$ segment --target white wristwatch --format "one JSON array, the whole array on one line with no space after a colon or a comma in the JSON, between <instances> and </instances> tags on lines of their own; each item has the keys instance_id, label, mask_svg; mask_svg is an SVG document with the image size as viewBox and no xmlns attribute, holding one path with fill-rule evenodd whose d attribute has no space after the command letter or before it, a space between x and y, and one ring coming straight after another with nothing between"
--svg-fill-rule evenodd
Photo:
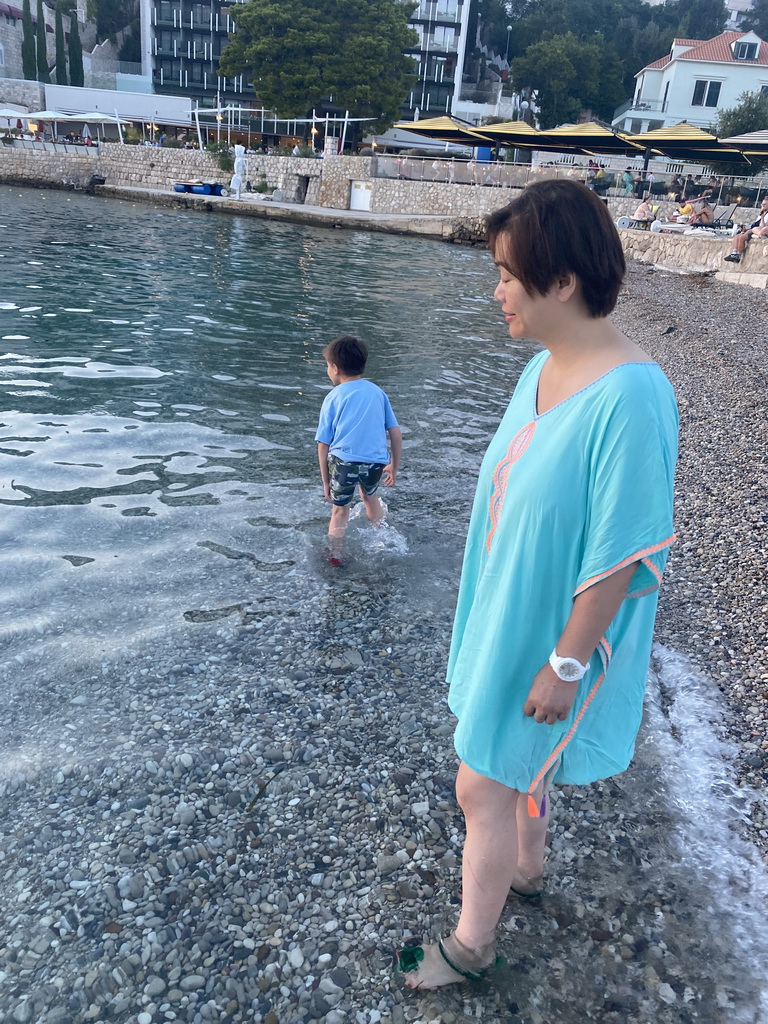
<instances>
[{"instance_id":1,"label":"white wristwatch","mask_svg":"<svg viewBox=\"0 0 768 1024\"><path fill-rule=\"evenodd\" d=\"M560 680L568 682L580 681L589 668L589 662L583 666L577 659L568 657L559 657L554 648L549 658L549 663Z\"/></svg>"}]
</instances>

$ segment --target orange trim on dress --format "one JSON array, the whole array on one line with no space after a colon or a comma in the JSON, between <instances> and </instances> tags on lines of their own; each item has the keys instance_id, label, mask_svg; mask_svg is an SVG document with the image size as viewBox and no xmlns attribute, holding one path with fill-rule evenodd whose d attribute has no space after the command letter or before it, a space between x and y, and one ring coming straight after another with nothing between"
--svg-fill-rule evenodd
<instances>
[{"instance_id":1,"label":"orange trim on dress","mask_svg":"<svg viewBox=\"0 0 768 1024\"><path fill-rule=\"evenodd\" d=\"M598 644L597 650L603 665L603 670L589 692L582 707L568 732L548 757L545 763L532 782L527 792L527 805L529 817L541 817L541 809L534 798L533 794L538 786L558 759L575 734L576 730L593 699L603 682L612 657L612 649L607 637L603 636Z\"/></svg>"},{"instance_id":2,"label":"orange trim on dress","mask_svg":"<svg viewBox=\"0 0 768 1024\"><path fill-rule=\"evenodd\" d=\"M642 561L657 579L659 585L661 581L661 573L653 563L649 561L649 556L662 550L676 541L676 534L672 534L669 538L657 544L634 553L604 572L588 579L575 590L573 596L577 596L585 590L616 572L636 561ZM640 594L627 596L642 596ZM646 593L650 591L642 591Z\"/></svg>"},{"instance_id":3,"label":"orange trim on dress","mask_svg":"<svg viewBox=\"0 0 768 1024\"><path fill-rule=\"evenodd\" d=\"M496 466L493 476L494 489L491 498L489 508L489 517L491 526L486 538L486 548L489 553L492 541L500 520L509 472L513 464L520 458L527 448L534 433L536 424L533 420L519 430L512 439L505 455Z\"/></svg>"}]
</instances>

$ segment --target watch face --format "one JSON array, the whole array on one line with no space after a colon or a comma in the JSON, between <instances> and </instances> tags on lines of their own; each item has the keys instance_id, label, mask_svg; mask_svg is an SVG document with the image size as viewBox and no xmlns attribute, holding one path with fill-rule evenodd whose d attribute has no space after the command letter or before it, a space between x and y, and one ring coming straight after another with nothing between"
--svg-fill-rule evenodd
<instances>
[{"instance_id":1,"label":"watch face","mask_svg":"<svg viewBox=\"0 0 768 1024\"><path fill-rule=\"evenodd\" d=\"M573 659L563 659L560 664L557 674L564 680L578 680L581 675L581 666Z\"/></svg>"}]
</instances>

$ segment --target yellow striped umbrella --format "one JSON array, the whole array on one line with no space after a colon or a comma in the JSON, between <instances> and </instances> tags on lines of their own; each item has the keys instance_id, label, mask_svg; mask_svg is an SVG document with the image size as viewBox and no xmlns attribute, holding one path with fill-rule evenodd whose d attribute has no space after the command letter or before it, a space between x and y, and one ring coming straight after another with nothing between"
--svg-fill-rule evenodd
<instances>
[{"instance_id":1,"label":"yellow striped umbrella","mask_svg":"<svg viewBox=\"0 0 768 1024\"><path fill-rule=\"evenodd\" d=\"M396 123L393 127L440 141L449 142L471 146L487 144L491 139L470 124L448 116L442 116L429 119L422 119L410 122L404 121Z\"/></svg>"},{"instance_id":2,"label":"yellow striped umbrella","mask_svg":"<svg viewBox=\"0 0 768 1024\"><path fill-rule=\"evenodd\" d=\"M522 120L516 120L483 125L476 129L495 143L518 148L536 148L534 144L541 134L538 130Z\"/></svg>"},{"instance_id":3,"label":"yellow striped umbrella","mask_svg":"<svg viewBox=\"0 0 768 1024\"><path fill-rule=\"evenodd\" d=\"M735 163L749 163L748 158L737 148L722 144L716 136L684 121L677 124L627 137L639 147L651 150L656 154L675 159L697 162L721 161Z\"/></svg>"},{"instance_id":4,"label":"yellow striped umbrella","mask_svg":"<svg viewBox=\"0 0 768 1024\"><path fill-rule=\"evenodd\" d=\"M587 122L587 123L563 126L538 133L535 146L530 147L541 150L554 151L574 150L589 155L596 154L615 155L628 154L639 155L641 148L628 137L597 122Z\"/></svg>"}]
</instances>

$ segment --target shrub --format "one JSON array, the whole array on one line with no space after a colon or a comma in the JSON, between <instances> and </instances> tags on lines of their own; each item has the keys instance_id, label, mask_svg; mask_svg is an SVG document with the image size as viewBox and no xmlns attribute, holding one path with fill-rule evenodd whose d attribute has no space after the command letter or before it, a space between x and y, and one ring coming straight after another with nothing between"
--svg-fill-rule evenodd
<instances>
[{"instance_id":1,"label":"shrub","mask_svg":"<svg viewBox=\"0 0 768 1024\"><path fill-rule=\"evenodd\" d=\"M216 157L219 168L225 172L232 172L234 169L234 161L229 151L230 147L227 142L209 142L206 147L206 150Z\"/></svg>"}]
</instances>

